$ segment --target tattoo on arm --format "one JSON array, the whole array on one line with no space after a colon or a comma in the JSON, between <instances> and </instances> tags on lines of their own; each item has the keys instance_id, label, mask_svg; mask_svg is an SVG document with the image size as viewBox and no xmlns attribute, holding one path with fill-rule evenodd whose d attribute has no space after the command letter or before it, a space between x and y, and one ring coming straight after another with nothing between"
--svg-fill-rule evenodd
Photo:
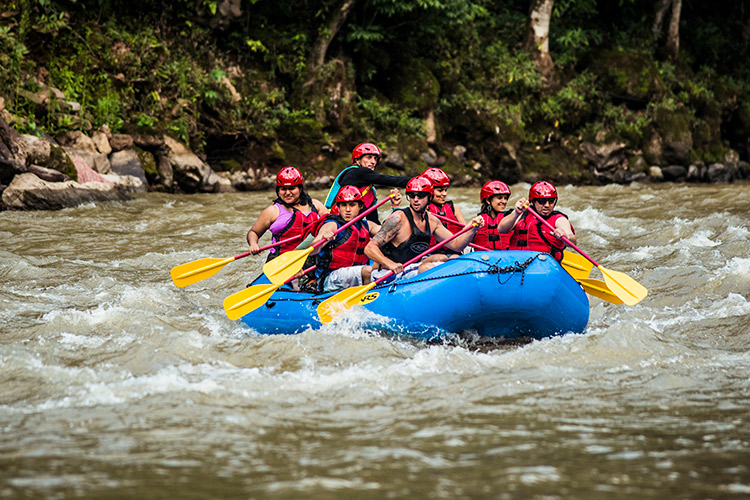
<instances>
[{"instance_id":1,"label":"tattoo on arm","mask_svg":"<svg viewBox=\"0 0 750 500\"><path fill-rule=\"evenodd\" d=\"M401 222L400 217L396 216L397 217L389 217L383 224L377 234L373 237L373 241L379 246L381 246L394 238L398 233L401 227Z\"/></svg>"}]
</instances>

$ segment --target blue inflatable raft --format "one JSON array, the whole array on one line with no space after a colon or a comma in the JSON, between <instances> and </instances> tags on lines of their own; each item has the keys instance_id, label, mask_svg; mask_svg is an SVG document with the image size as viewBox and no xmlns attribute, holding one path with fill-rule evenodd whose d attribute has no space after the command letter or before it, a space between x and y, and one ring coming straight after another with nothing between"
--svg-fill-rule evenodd
<instances>
[{"instance_id":1,"label":"blue inflatable raft","mask_svg":"<svg viewBox=\"0 0 750 500\"><path fill-rule=\"evenodd\" d=\"M359 326L389 334L404 335L421 339L437 339L449 333L473 332L481 336L497 338L531 337L536 339L585 330L589 316L589 301L580 285L549 255L526 251L488 251L470 253L448 261L416 276L380 284L371 290L369 294L378 293L375 300L347 311L342 317L354 318ZM334 293L315 294L291 290L285 286L276 291L264 305L242 317L245 324L262 334L292 334L321 327L316 311L317 305ZM252 284L269 283L264 275Z\"/></svg>"}]
</instances>

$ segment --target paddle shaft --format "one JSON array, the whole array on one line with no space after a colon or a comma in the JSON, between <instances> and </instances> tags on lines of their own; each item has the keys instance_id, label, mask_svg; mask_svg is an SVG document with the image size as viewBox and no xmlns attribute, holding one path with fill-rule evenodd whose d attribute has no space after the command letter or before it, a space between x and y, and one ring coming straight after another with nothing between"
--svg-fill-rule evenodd
<instances>
[{"instance_id":1,"label":"paddle shaft","mask_svg":"<svg viewBox=\"0 0 750 500\"><path fill-rule=\"evenodd\" d=\"M278 246L288 243L301 238L301 235L297 235L265 246L260 248L258 252L262 251ZM253 254L253 252L247 252L233 257L233 261Z\"/></svg>"},{"instance_id":2,"label":"paddle shaft","mask_svg":"<svg viewBox=\"0 0 750 500\"><path fill-rule=\"evenodd\" d=\"M333 234L335 235L341 233L373 211L377 209L391 199L394 195L390 195L390 196L379 202L373 206L361 213L353 219L346 223L336 230ZM313 245L313 248L317 248L329 242L330 241L324 239Z\"/></svg>"},{"instance_id":3,"label":"paddle shaft","mask_svg":"<svg viewBox=\"0 0 750 500\"><path fill-rule=\"evenodd\" d=\"M599 264L593 259L589 256L577 246L565 237L554 235L559 238L574 249L580 254L591 262L594 266L599 267ZM555 228L540 215L529 206L527 206L526 209L539 220L542 224L554 233Z\"/></svg>"},{"instance_id":4,"label":"paddle shaft","mask_svg":"<svg viewBox=\"0 0 750 500\"><path fill-rule=\"evenodd\" d=\"M454 234L450 237L440 242L434 246L426 250L403 264L404 267L418 261L425 256L429 254L442 247L457 237L474 228L477 224L472 224L471 226L465 227L460 231ZM375 286L391 276L395 274L393 271L391 271L375 281L374 284Z\"/></svg>"}]
</instances>

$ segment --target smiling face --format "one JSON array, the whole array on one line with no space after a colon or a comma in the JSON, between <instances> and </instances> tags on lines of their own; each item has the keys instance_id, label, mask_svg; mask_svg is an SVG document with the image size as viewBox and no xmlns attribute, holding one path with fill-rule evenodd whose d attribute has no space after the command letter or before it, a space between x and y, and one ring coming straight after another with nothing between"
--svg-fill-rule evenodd
<instances>
[{"instance_id":1,"label":"smiling face","mask_svg":"<svg viewBox=\"0 0 750 500\"><path fill-rule=\"evenodd\" d=\"M557 198L537 198L533 200L534 210L541 215L546 218L553 212L557 202Z\"/></svg>"},{"instance_id":2,"label":"smiling face","mask_svg":"<svg viewBox=\"0 0 750 500\"><path fill-rule=\"evenodd\" d=\"M491 197L489 201L490 201L490 206L493 211L499 214L505 212L507 205L508 200L510 195L504 194L496 194Z\"/></svg>"},{"instance_id":3,"label":"smiling face","mask_svg":"<svg viewBox=\"0 0 750 500\"><path fill-rule=\"evenodd\" d=\"M361 207L361 202L357 201L345 201L338 203L339 212L344 221L349 221L355 218L360 213Z\"/></svg>"},{"instance_id":4,"label":"smiling face","mask_svg":"<svg viewBox=\"0 0 750 500\"><path fill-rule=\"evenodd\" d=\"M434 193L433 202L439 205L444 205L447 199L447 195L448 187L434 187Z\"/></svg>"},{"instance_id":5,"label":"smiling face","mask_svg":"<svg viewBox=\"0 0 750 500\"><path fill-rule=\"evenodd\" d=\"M283 202L287 205L293 206L299 202L301 194L301 190L300 186L296 186L286 187L283 186L278 188L279 196Z\"/></svg>"}]
</instances>

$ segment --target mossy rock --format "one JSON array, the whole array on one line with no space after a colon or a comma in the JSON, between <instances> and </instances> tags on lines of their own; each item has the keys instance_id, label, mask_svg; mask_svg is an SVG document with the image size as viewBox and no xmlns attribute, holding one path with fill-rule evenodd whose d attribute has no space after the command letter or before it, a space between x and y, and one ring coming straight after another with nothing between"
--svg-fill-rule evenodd
<instances>
[{"instance_id":1,"label":"mossy rock","mask_svg":"<svg viewBox=\"0 0 750 500\"><path fill-rule=\"evenodd\" d=\"M77 170L72 160L62 148L53 144L51 146L49 160L43 163L41 166L59 171L69 176L72 180L77 181Z\"/></svg>"},{"instance_id":2,"label":"mossy rock","mask_svg":"<svg viewBox=\"0 0 750 500\"><path fill-rule=\"evenodd\" d=\"M590 70L598 75L603 85L604 90L614 97L644 104L665 93L666 88L652 59L634 52L620 51L602 51L597 54L591 64Z\"/></svg>"},{"instance_id":3,"label":"mossy rock","mask_svg":"<svg viewBox=\"0 0 750 500\"><path fill-rule=\"evenodd\" d=\"M142 166L147 180L150 185L154 184L155 180L159 176L158 167L154 156L150 153L136 146L132 146L138 159Z\"/></svg>"},{"instance_id":4,"label":"mossy rock","mask_svg":"<svg viewBox=\"0 0 750 500\"><path fill-rule=\"evenodd\" d=\"M536 149L536 147L523 148L519 153L519 158L522 168L522 179L528 182L533 182L539 180L547 180L553 182L567 182L583 184L597 183L594 174L589 170L586 159L575 152L561 145L555 145L544 149Z\"/></svg>"},{"instance_id":5,"label":"mossy rock","mask_svg":"<svg viewBox=\"0 0 750 500\"><path fill-rule=\"evenodd\" d=\"M695 118L691 111L682 106L675 109L663 107L656 108L653 126L662 139L662 161L670 164L688 164L690 160L690 153L693 147L693 142L692 131Z\"/></svg>"},{"instance_id":6,"label":"mossy rock","mask_svg":"<svg viewBox=\"0 0 750 500\"><path fill-rule=\"evenodd\" d=\"M424 61L419 59L412 59L401 64L399 70L392 74L388 87L388 94L391 100L404 107L424 113L436 107L440 90L439 81Z\"/></svg>"}]
</instances>

